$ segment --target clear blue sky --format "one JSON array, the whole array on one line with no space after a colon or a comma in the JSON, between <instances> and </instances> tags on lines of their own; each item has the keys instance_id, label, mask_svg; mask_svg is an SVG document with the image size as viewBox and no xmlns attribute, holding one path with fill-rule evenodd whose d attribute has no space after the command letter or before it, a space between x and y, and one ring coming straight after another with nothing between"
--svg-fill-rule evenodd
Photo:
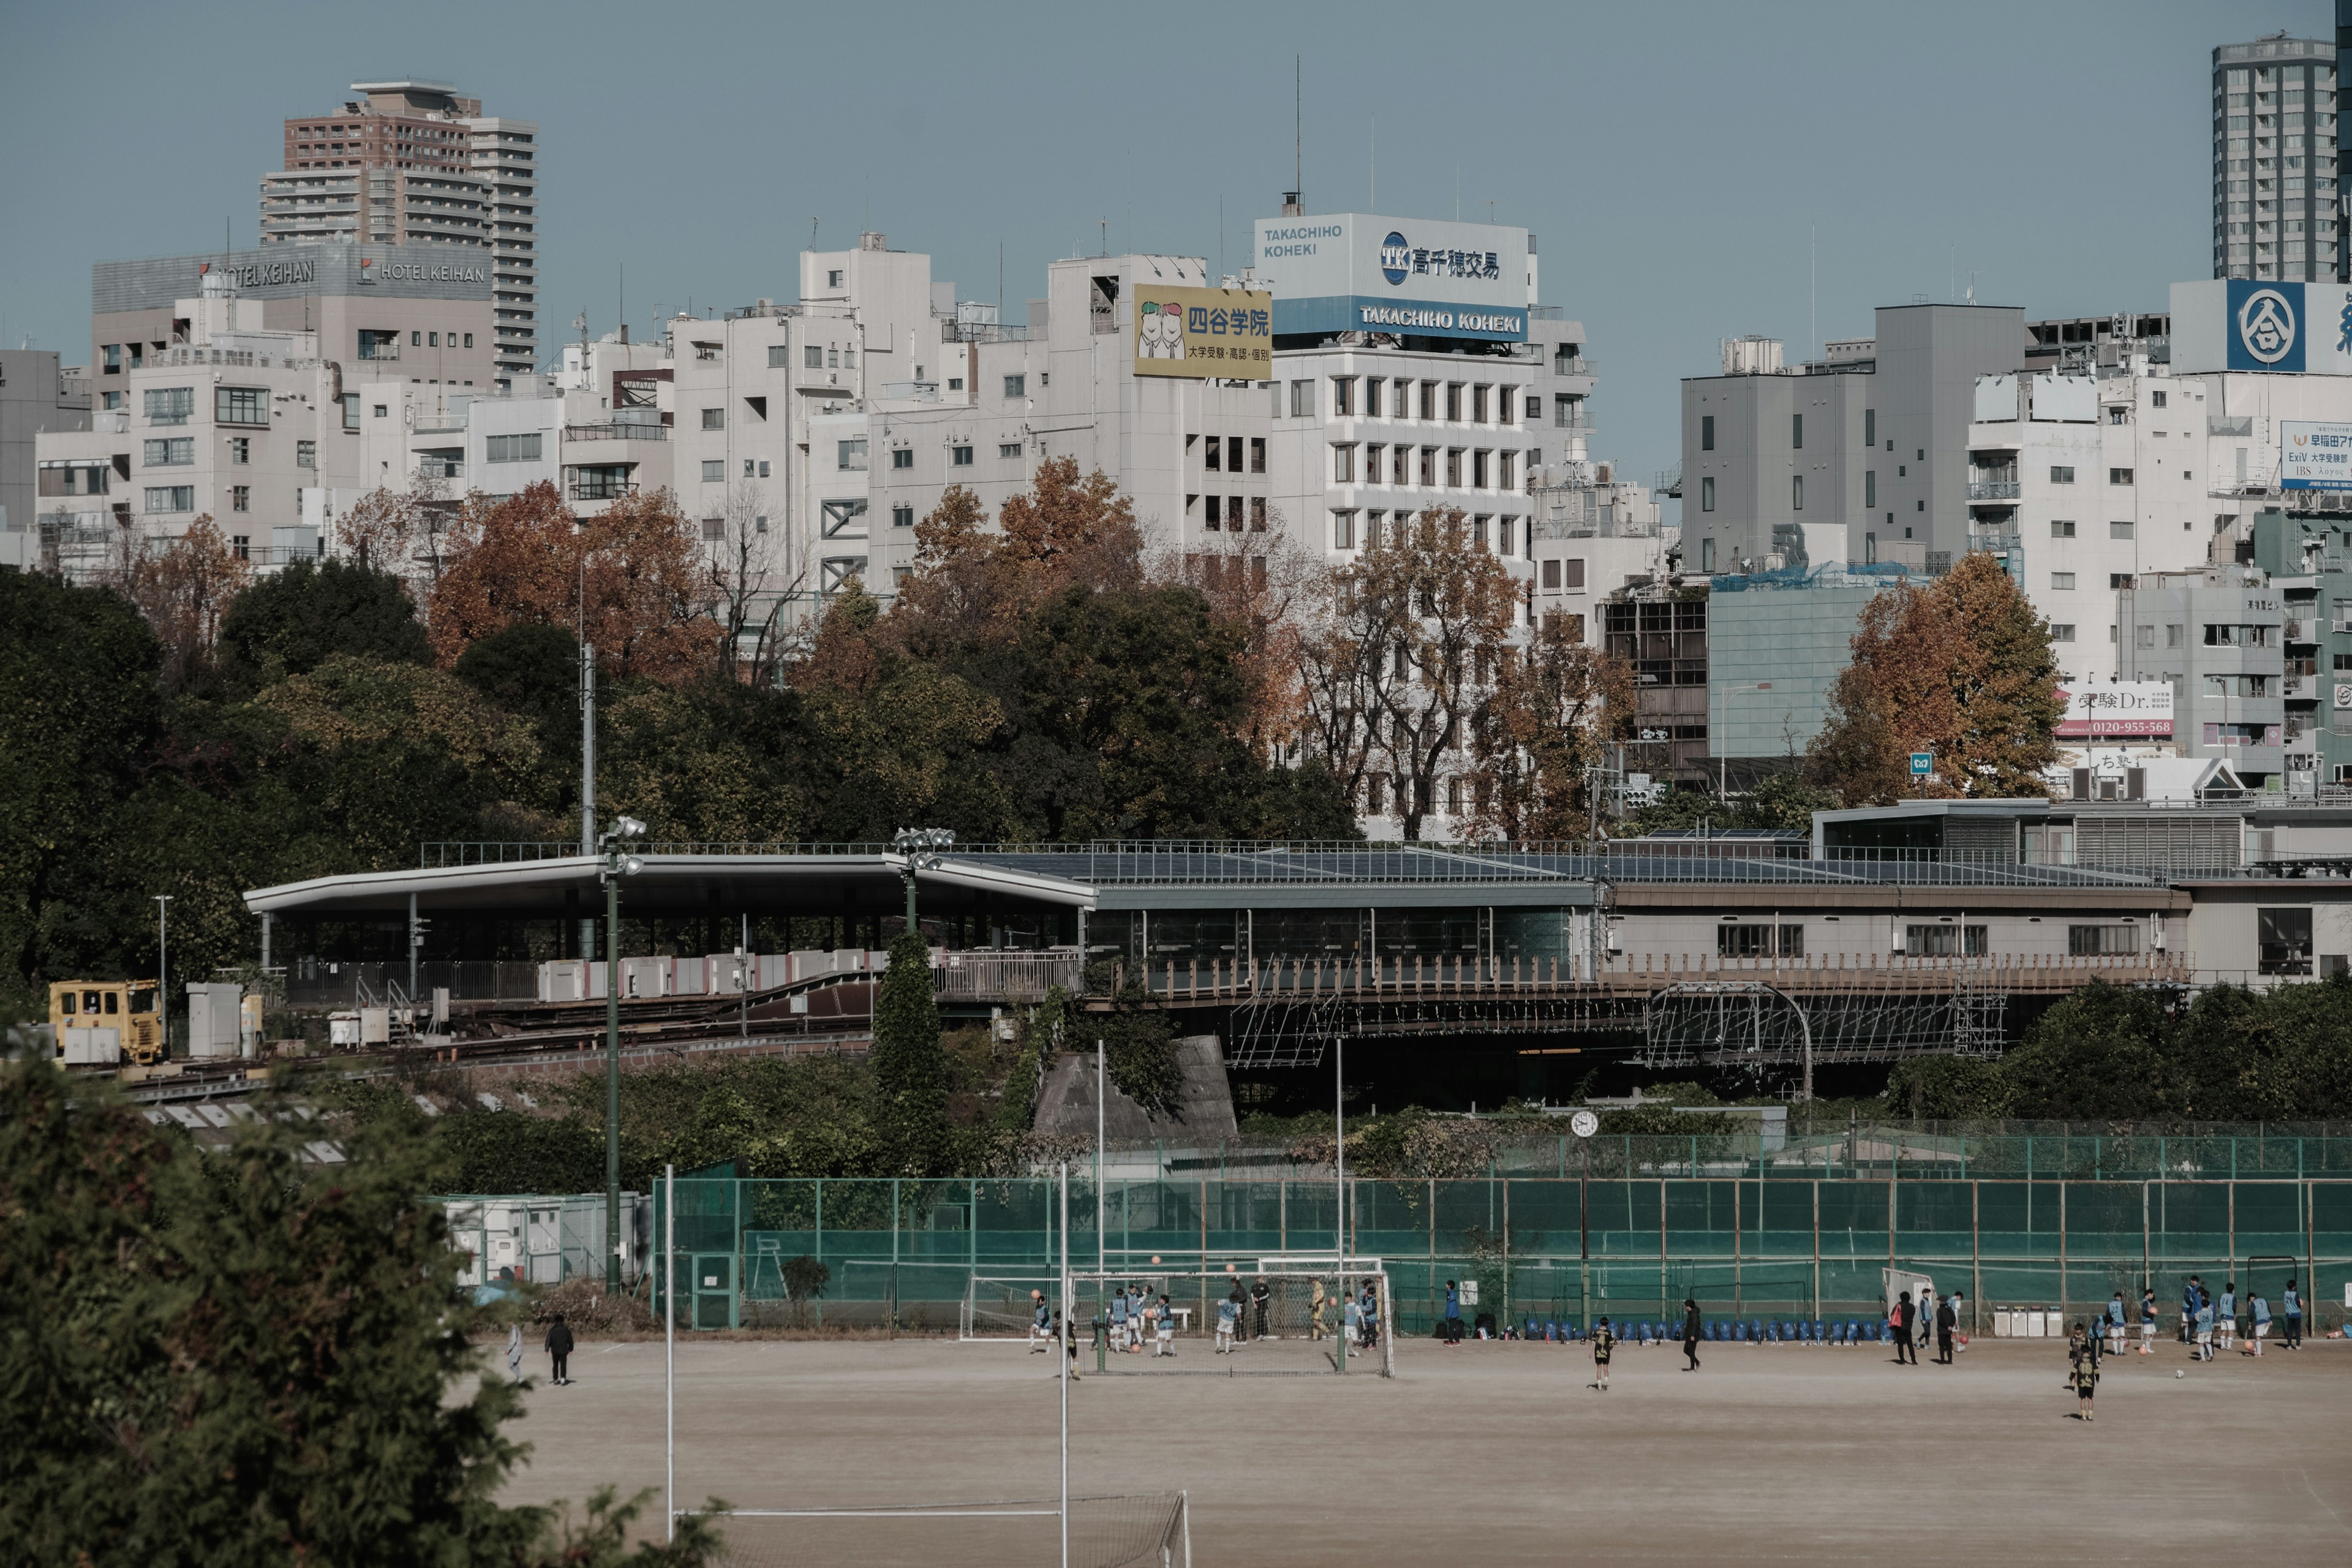
<instances>
[{"instance_id":1,"label":"clear blue sky","mask_svg":"<svg viewBox=\"0 0 2352 1568\"><path fill-rule=\"evenodd\" d=\"M583 307L599 333L613 326L619 267L638 332L662 310L795 297L797 250L880 228L973 298L995 298L1001 242L1009 309L1041 290L1045 261L1100 244L1202 255L1239 263L1250 218L1274 212L1292 178L1293 54L1304 55L1304 179L1309 212L1370 206L1401 216L1494 217L1538 233L1543 298L1583 320L1601 371L1598 449L1644 478L1678 459L1676 378L1711 370L1720 337L1759 331L1805 345L1815 234L1821 336L1867 334L1873 305L1945 298L1975 274L1978 299L2051 314L2162 307L2168 283L2210 272L2209 50L2280 29L2328 37L2326 0L1740 4L1227 5L471 4L75 5L5 0L0 21L0 334L83 357L92 260L192 251L255 238L257 175L278 165L282 119L334 106L353 79L407 73L443 79L543 129L541 330L559 341Z\"/></svg>"}]
</instances>

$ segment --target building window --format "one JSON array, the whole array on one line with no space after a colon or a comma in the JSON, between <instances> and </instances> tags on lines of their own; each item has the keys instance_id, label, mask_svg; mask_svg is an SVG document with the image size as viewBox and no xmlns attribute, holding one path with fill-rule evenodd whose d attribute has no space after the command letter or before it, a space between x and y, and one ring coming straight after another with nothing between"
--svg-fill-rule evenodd
<instances>
[{"instance_id":1,"label":"building window","mask_svg":"<svg viewBox=\"0 0 2352 1568\"><path fill-rule=\"evenodd\" d=\"M700 411L700 427L705 430L719 430L724 428L724 412L722 407L706 407Z\"/></svg>"},{"instance_id":2,"label":"building window","mask_svg":"<svg viewBox=\"0 0 2352 1568\"><path fill-rule=\"evenodd\" d=\"M231 464L244 467L250 464L250 437L237 437L229 438L228 444Z\"/></svg>"},{"instance_id":3,"label":"building window","mask_svg":"<svg viewBox=\"0 0 2352 1568\"><path fill-rule=\"evenodd\" d=\"M239 561L251 561L250 535L239 534L231 537L231 548L233 556ZM244 510L241 506L238 510Z\"/></svg>"},{"instance_id":4,"label":"building window","mask_svg":"<svg viewBox=\"0 0 2352 1568\"><path fill-rule=\"evenodd\" d=\"M296 444L296 467L303 468L316 468L316 440L299 440Z\"/></svg>"},{"instance_id":5,"label":"building window","mask_svg":"<svg viewBox=\"0 0 2352 1568\"><path fill-rule=\"evenodd\" d=\"M2168 393L2164 390L2156 390L2151 393L2151 405L2156 408L2165 408L2168 405Z\"/></svg>"},{"instance_id":6,"label":"building window","mask_svg":"<svg viewBox=\"0 0 2352 1568\"><path fill-rule=\"evenodd\" d=\"M244 485L231 486L231 510L235 512L249 512L250 487Z\"/></svg>"},{"instance_id":7,"label":"building window","mask_svg":"<svg viewBox=\"0 0 2352 1568\"><path fill-rule=\"evenodd\" d=\"M999 455L1001 459L1018 460L1024 457L1024 447L1019 441L999 444Z\"/></svg>"},{"instance_id":8,"label":"building window","mask_svg":"<svg viewBox=\"0 0 2352 1568\"><path fill-rule=\"evenodd\" d=\"M2070 466L2053 466L2050 469L2050 483L2054 484L2071 484L2074 482L2074 468Z\"/></svg>"},{"instance_id":9,"label":"building window","mask_svg":"<svg viewBox=\"0 0 2352 1568\"><path fill-rule=\"evenodd\" d=\"M1531 425L1539 422L1541 415L1541 400L1538 395L1530 395L1526 397L1523 416L1526 422Z\"/></svg>"},{"instance_id":10,"label":"building window","mask_svg":"<svg viewBox=\"0 0 2352 1568\"><path fill-rule=\"evenodd\" d=\"M343 428L346 432L356 433L360 428L360 402L358 394L345 394L342 398Z\"/></svg>"},{"instance_id":11,"label":"building window","mask_svg":"<svg viewBox=\"0 0 2352 1568\"><path fill-rule=\"evenodd\" d=\"M1865 510L1874 510L1878 504L1876 495L1875 470L1866 470L1865 474L1864 499Z\"/></svg>"},{"instance_id":12,"label":"building window","mask_svg":"<svg viewBox=\"0 0 2352 1568\"><path fill-rule=\"evenodd\" d=\"M724 459L706 459L701 462L701 478L704 482L724 482Z\"/></svg>"},{"instance_id":13,"label":"building window","mask_svg":"<svg viewBox=\"0 0 2352 1568\"><path fill-rule=\"evenodd\" d=\"M388 405L379 403L373 405L372 412L373 417L379 419L387 418L389 411Z\"/></svg>"},{"instance_id":14,"label":"building window","mask_svg":"<svg viewBox=\"0 0 2352 1568\"><path fill-rule=\"evenodd\" d=\"M2052 643L2072 643L2075 641L2076 634L2075 625L2071 623L2053 623L2049 626Z\"/></svg>"},{"instance_id":15,"label":"building window","mask_svg":"<svg viewBox=\"0 0 2352 1568\"><path fill-rule=\"evenodd\" d=\"M1425 447L1420 448L1419 482L1422 486L1433 488L1436 483L1436 448Z\"/></svg>"},{"instance_id":16,"label":"building window","mask_svg":"<svg viewBox=\"0 0 2352 1568\"><path fill-rule=\"evenodd\" d=\"M2109 591L2127 591L2136 589L2136 576L2131 574L2109 574ZM2144 627L2143 630L2152 634L2153 627Z\"/></svg>"},{"instance_id":17,"label":"building window","mask_svg":"<svg viewBox=\"0 0 2352 1568\"><path fill-rule=\"evenodd\" d=\"M966 467L972 466L974 462L974 447L968 445L958 445L951 447L951 465L957 467Z\"/></svg>"},{"instance_id":18,"label":"building window","mask_svg":"<svg viewBox=\"0 0 2352 1568\"><path fill-rule=\"evenodd\" d=\"M1801 449L1803 446L1803 416L1801 413L1791 414L1791 442L1792 449Z\"/></svg>"},{"instance_id":19,"label":"building window","mask_svg":"<svg viewBox=\"0 0 2352 1568\"><path fill-rule=\"evenodd\" d=\"M803 364L804 369L820 370L824 369L824 352L822 345L811 343L803 346Z\"/></svg>"},{"instance_id":20,"label":"building window","mask_svg":"<svg viewBox=\"0 0 2352 1568\"><path fill-rule=\"evenodd\" d=\"M1988 928L1983 925L1938 924L1907 924L1906 931L1906 952L1911 956L1941 957L1981 957L1987 952Z\"/></svg>"},{"instance_id":21,"label":"building window","mask_svg":"<svg viewBox=\"0 0 2352 1568\"><path fill-rule=\"evenodd\" d=\"M1333 548L1339 550L1351 550L1356 548L1355 535L1356 513L1349 510L1335 510L1331 513Z\"/></svg>"},{"instance_id":22,"label":"building window","mask_svg":"<svg viewBox=\"0 0 2352 1568\"><path fill-rule=\"evenodd\" d=\"M1289 417L1312 417L1315 412L1314 380L1297 379L1290 381Z\"/></svg>"},{"instance_id":23,"label":"building window","mask_svg":"<svg viewBox=\"0 0 2352 1568\"><path fill-rule=\"evenodd\" d=\"M1462 416L1462 395L1465 384L1458 383L1446 383L1445 387L1445 419L1450 422L1460 422Z\"/></svg>"},{"instance_id":24,"label":"building window","mask_svg":"<svg viewBox=\"0 0 2352 1568\"><path fill-rule=\"evenodd\" d=\"M1472 387L1472 423L1487 424L1487 409L1490 386L1482 383Z\"/></svg>"},{"instance_id":25,"label":"building window","mask_svg":"<svg viewBox=\"0 0 2352 1568\"><path fill-rule=\"evenodd\" d=\"M1561 585L1561 562L1556 559L1546 559L1540 563L1540 580L1542 588L1548 591L1558 591Z\"/></svg>"},{"instance_id":26,"label":"building window","mask_svg":"<svg viewBox=\"0 0 2352 1568\"><path fill-rule=\"evenodd\" d=\"M1792 488L1791 492L1791 505L1793 510L1802 510L1804 506L1803 492L1803 475L1791 476Z\"/></svg>"},{"instance_id":27,"label":"building window","mask_svg":"<svg viewBox=\"0 0 2352 1568\"><path fill-rule=\"evenodd\" d=\"M1222 498L1215 494L1209 494L1203 497L1203 525L1206 530L1215 531L1221 529L1221 510Z\"/></svg>"},{"instance_id":28,"label":"building window","mask_svg":"<svg viewBox=\"0 0 2352 1568\"><path fill-rule=\"evenodd\" d=\"M1332 412L1335 416L1350 416L1354 414L1353 402L1354 377L1336 376L1332 378L1333 395L1333 404Z\"/></svg>"},{"instance_id":29,"label":"building window","mask_svg":"<svg viewBox=\"0 0 2352 1568\"><path fill-rule=\"evenodd\" d=\"M2111 521L2109 524L2109 535L2112 540L2131 540L2135 535L2135 523L2130 521Z\"/></svg>"},{"instance_id":30,"label":"building window","mask_svg":"<svg viewBox=\"0 0 2352 1568\"><path fill-rule=\"evenodd\" d=\"M194 463L194 437L177 437L144 440L142 456L144 467L188 466Z\"/></svg>"},{"instance_id":31,"label":"building window","mask_svg":"<svg viewBox=\"0 0 2352 1568\"><path fill-rule=\"evenodd\" d=\"M487 461L493 463L540 460L542 455L542 432L530 432L522 434L495 435L487 437Z\"/></svg>"},{"instance_id":32,"label":"building window","mask_svg":"<svg viewBox=\"0 0 2352 1568\"><path fill-rule=\"evenodd\" d=\"M725 538L725 521L723 516L711 516L702 520L702 539L708 542L722 542Z\"/></svg>"},{"instance_id":33,"label":"building window","mask_svg":"<svg viewBox=\"0 0 2352 1568\"><path fill-rule=\"evenodd\" d=\"M1257 532L1265 531L1267 526L1267 499L1261 496L1249 498L1249 531Z\"/></svg>"},{"instance_id":34,"label":"building window","mask_svg":"<svg viewBox=\"0 0 2352 1568\"><path fill-rule=\"evenodd\" d=\"M1332 477L1335 483L1353 483L1355 479L1357 447L1352 445L1336 445L1331 447L1333 459Z\"/></svg>"},{"instance_id":35,"label":"building window","mask_svg":"<svg viewBox=\"0 0 2352 1568\"><path fill-rule=\"evenodd\" d=\"M2109 471L2109 481L2111 485L2126 486L2134 484L2134 469L2127 468L2111 468Z\"/></svg>"},{"instance_id":36,"label":"building window","mask_svg":"<svg viewBox=\"0 0 2352 1568\"><path fill-rule=\"evenodd\" d=\"M1739 923L1718 924L1718 956L1734 958L1795 957L1803 955L1803 926L1799 924Z\"/></svg>"},{"instance_id":37,"label":"building window","mask_svg":"<svg viewBox=\"0 0 2352 1568\"><path fill-rule=\"evenodd\" d=\"M1262 474L1266 473L1266 443L1264 437L1250 437L1249 442L1249 472Z\"/></svg>"},{"instance_id":38,"label":"building window","mask_svg":"<svg viewBox=\"0 0 2352 1568\"><path fill-rule=\"evenodd\" d=\"M1472 453L1471 478L1472 488L1484 489L1488 486L1490 451L1486 449L1476 449Z\"/></svg>"},{"instance_id":39,"label":"building window","mask_svg":"<svg viewBox=\"0 0 2352 1568\"><path fill-rule=\"evenodd\" d=\"M2119 956L2137 954L2138 931L2137 926L2121 924L2107 925L2080 924L2068 927L2069 956Z\"/></svg>"},{"instance_id":40,"label":"building window","mask_svg":"<svg viewBox=\"0 0 2352 1568\"><path fill-rule=\"evenodd\" d=\"M165 487L146 487L144 493L144 511L151 514L191 511L194 508L194 486L169 486Z\"/></svg>"},{"instance_id":41,"label":"building window","mask_svg":"<svg viewBox=\"0 0 2352 1568\"><path fill-rule=\"evenodd\" d=\"M1003 395L1006 399L1021 398L1025 396L1025 374L1007 374L1003 377Z\"/></svg>"},{"instance_id":42,"label":"building window","mask_svg":"<svg viewBox=\"0 0 2352 1568\"><path fill-rule=\"evenodd\" d=\"M764 479L771 476L771 463L769 459L759 459L757 466L757 477Z\"/></svg>"},{"instance_id":43,"label":"building window","mask_svg":"<svg viewBox=\"0 0 2352 1568\"><path fill-rule=\"evenodd\" d=\"M2076 537L2076 523L2071 520L2053 520L2050 525L2051 537L2054 539L2071 539Z\"/></svg>"},{"instance_id":44,"label":"building window","mask_svg":"<svg viewBox=\"0 0 2352 1568\"><path fill-rule=\"evenodd\" d=\"M892 469L897 470L910 469L913 466L913 455L910 447L893 448L890 454Z\"/></svg>"},{"instance_id":45,"label":"building window","mask_svg":"<svg viewBox=\"0 0 2352 1568\"><path fill-rule=\"evenodd\" d=\"M750 479L755 477L755 464L752 459L747 458L742 460L741 472L743 478Z\"/></svg>"},{"instance_id":46,"label":"building window","mask_svg":"<svg viewBox=\"0 0 2352 1568\"><path fill-rule=\"evenodd\" d=\"M2050 586L2053 591L2073 591L2075 586L2075 574L2070 573L2053 572L2050 576Z\"/></svg>"},{"instance_id":47,"label":"building window","mask_svg":"<svg viewBox=\"0 0 2352 1568\"><path fill-rule=\"evenodd\" d=\"M397 361L399 357L398 332L389 330L361 329L357 334L357 358L362 361L382 360Z\"/></svg>"},{"instance_id":48,"label":"building window","mask_svg":"<svg viewBox=\"0 0 2352 1568\"><path fill-rule=\"evenodd\" d=\"M867 441L864 438L849 438L837 441L837 469L844 471L865 471L867 468Z\"/></svg>"},{"instance_id":49,"label":"building window","mask_svg":"<svg viewBox=\"0 0 2352 1568\"><path fill-rule=\"evenodd\" d=\"M411 346L422 347L422 334L420 331L411 331Z\"/></svg>"},{"instance_id":50,"label":"building window","mask_svg":"<svg viewBox=\"0 0 2352 1568\"><path fill-rule=\"evenodd\" d=\"M121 374L121 349L120 344L108 344L102 346L102 373L109 374Z\"/></svg>"},{"instance_id":51,"label":"building window","mask_svg":"<svg viewBox=\"0 0 2352 1568\"><path fill-rule=\"evenodd\" d=\"M1703 512L1711 512L1716 510L1716 482L1713 477L1706 477L1701 479L1701 509Z\"/></svg>"},{"instance_id":52,"label":"building window","mask_svg":"<svg viewBox=\"0 0 2352 1568\"><path fill-rule=\"evenodd\" d=\"M754 520L754 533L764 534L768 531L768 517L764 514L756 514ZM911 509L901 509L907 510L911 518Z\"/></svg>"},{"instance_id":53,"label":"building window","mask_svg":"<svg viewBox=\"0 0 2352 1568\"><path fill-rule=\"evenodd\" d=\"M1448 448L1445 457L1445 483L1448 488L1460 488L1462 481L1462 465L1463 448Z\"/></svg>"},{"instance_id":54,"label":"building window","mask_svg":"<svg viewBox=\"0 0 2352 1568\"><path fill-rule=\"evenodd\" d=\"M1701 572L1710 574L1715 570L1716 542L1713 536L1701 539Z\"/></svg>"},{"instance_id":55,"label":"building window","mask_svg":"<svg viewBox=\"0 0 2352 1568\"><path fill-rule=\"evenodd\" d=\"M769 368L789 368L789 346L785 344L771 344L767 350L767 362Z\"/></svg>"},{"instance_id":56,"label":"building window","mask_svg":"<svg viewBox=\"0 0 2352 1568\"><path fill-rule=\"evenodd\" d=\"M914 510L911 505L895 505L892 510L892 527L897 528L907 528L911 529L914 525Z\"/></svg>"},{"instance_id":57,"label":"building window","mask_svg":"<svg viewBox=\"0 0 2352 1568\"><path fill-rule=\"evenodd\" d=\"M867 501L864 497L825 500L822 502L822 531L824 538L849 537L865 537L866 532L865 519L867 510Z\"/></svg>"},{"instance_id":58,"label":"building window","mask_svg":"<svg viewBox=\"0 0 2352 1568\"><path fill-rule=\"evenodd\" d=\"M1864 412L1864 447L1874 448L1877 441L1875 431L1875 410L1868 407Z\"/></svg>"},{"instance_id":59,"label":"building window","mask_svg":"<svg viewBox=\"0 0 2352 1568\"><path fill-rule=\"evenodd\" d=\"M2310 907L2258 910L2259 973L2268 975L2311 975L2313 918Z\"/></svg>"},{"instance_id":60,"label":"building window","mask_svg":"<svg viewBox=\"0 0 2352 1568\"><path fill-rule=\"evenodd\" d=\"M193 413L194 389L189 387L147 389L143 394L146 420L152 425L173 426L187 424Z\"/></svg>"},{"instance_id":61,"label":"building window","mask_svg":"<svg viewBox=\"0 0 2352 1568\"><path fill-rule=\"evenodd\" d=\"M1418 416L1422 421L1434 421L1436 415L1437 382L1422 380L1419 384Z\"/></svg>"}]
</instances>

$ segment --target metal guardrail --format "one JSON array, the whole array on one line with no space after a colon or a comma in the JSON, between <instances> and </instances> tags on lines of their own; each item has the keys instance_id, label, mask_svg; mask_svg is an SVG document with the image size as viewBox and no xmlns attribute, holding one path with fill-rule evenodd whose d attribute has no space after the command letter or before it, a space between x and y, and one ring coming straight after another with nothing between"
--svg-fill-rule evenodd
<instances>
[{"instance_id":1,"label":"metal guardrail","mask_svg":"<svg viewBox=\"0 0 2352 1568\"><path fill-rule=\"evenodd\" d=\"M2002 481L1972 481L1968 485L1969 500L1972 501L1988 500L2013 500L2019 499L2021 489L2019 480Z\"/></svg>"},{"instance_id":2,"label":"metal guardrail","mask_svg":"<svg viewBox=\"0 0 2352 1568\"><path fill-rule=\"evenodd\" d=\"M562 429L562 438L567 441L628 440L667 441L670 428L656 422L607 422L583 425L566 425Z\"/></svg>"}]
</instances>

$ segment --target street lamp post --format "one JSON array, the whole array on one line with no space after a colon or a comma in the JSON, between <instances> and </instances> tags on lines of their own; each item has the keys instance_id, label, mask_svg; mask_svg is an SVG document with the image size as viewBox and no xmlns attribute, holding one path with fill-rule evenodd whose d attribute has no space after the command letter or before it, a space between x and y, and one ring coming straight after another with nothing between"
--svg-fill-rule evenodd
<instances>
[{"instance_id":1,"label":"street lamp post","mask_svg":"<svg viewBox=\"0 0 2352 1568\"><path fill-rule=\"evenodd\" d=\"M618 889L620 878L641 870L642 862L625 847L646 832L644 823L625 815L597 842L604 858L599 875L606 894L607 1000L607 1102L605 1114L607 1289L617 1295L621 1287L620 1268L619 1184L620 1151L618 1129L620 945L618 938Z\"/></svg>"},{"instance_id":2,"label":"street lamp post","mask_svg":"<svg viewBox=\"0 0 2352 1568\"><path fill-rule=\"evenodd\" d=\"M1718 796L1727 806L1727 752L1722 748L1726 738L1722 732L1722 726L1719 721L1713 728L1711 739L1718 752ZM1723 716L1727 717L1728 697L1735 692L1746 690L1771 690L1771 681L1755 683L1743 683L1725 686L1721 689L1723 700L1718 706L1723 710Z\"/></svg>"},{"instance_id":3,"label":"street lamp post","mask_svg":"<svg viewBox=\"0 0 2352 1568\"><path fill-rule=\"evenodd\" d=\"M917 871L934 869L941 863L943 851L954 845L954 832L941 828L916 829L902 829L893 837L893 847L903 858L900 871L906 896L906 930L910 933L919 931L917 914Z\"/></svg>"},{"instance_id":4,"label":"street lamp post","mask_svg":"<svg viewBox=\"0 0 2352 1568\"><path fill-rule=\"evenodd\" d=\"M159 971L156 1011L163 1036L163 1054L168 1059L170 1046L168 1007L168 905L174 896L171 895L152 896L159 906Z\"/></svg>"}]
</instances>

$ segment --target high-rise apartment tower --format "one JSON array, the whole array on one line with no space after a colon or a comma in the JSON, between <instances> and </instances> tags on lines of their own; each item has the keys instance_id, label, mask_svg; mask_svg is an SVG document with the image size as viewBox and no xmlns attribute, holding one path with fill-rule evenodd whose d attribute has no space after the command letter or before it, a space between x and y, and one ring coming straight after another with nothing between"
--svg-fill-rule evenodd
<instances>
[{"instance_id":1,"label":"high-rise apartment tower","mask_svg":"<svg viewBox=\"0 0 2352 1568\"><path fill-rule=\"evenodd\" d=\"M2213 275L2217 278L2311 281L2334 278L2337 258L2336 43L2292 38L2282 33L2249 43L2223 46L2212 50L2213 184Z\"/></svg>"},{"instance_id":2,"label":"high-rise apartment tower","mask_svg":"<svg viewBox=\"0 0 2352 1568\"><path fill-rule=\"evenodd\" d=\"M260 243L440 244L475 248L488 259L492 272L498 373L501 378L530 373L536 366L538 127L535 122L484 115L480 100L457 96L451 84L403 79L352 84L353 95L333 112L287 119L281 168L260 179Z\"/></svg>"}]
</instances>

